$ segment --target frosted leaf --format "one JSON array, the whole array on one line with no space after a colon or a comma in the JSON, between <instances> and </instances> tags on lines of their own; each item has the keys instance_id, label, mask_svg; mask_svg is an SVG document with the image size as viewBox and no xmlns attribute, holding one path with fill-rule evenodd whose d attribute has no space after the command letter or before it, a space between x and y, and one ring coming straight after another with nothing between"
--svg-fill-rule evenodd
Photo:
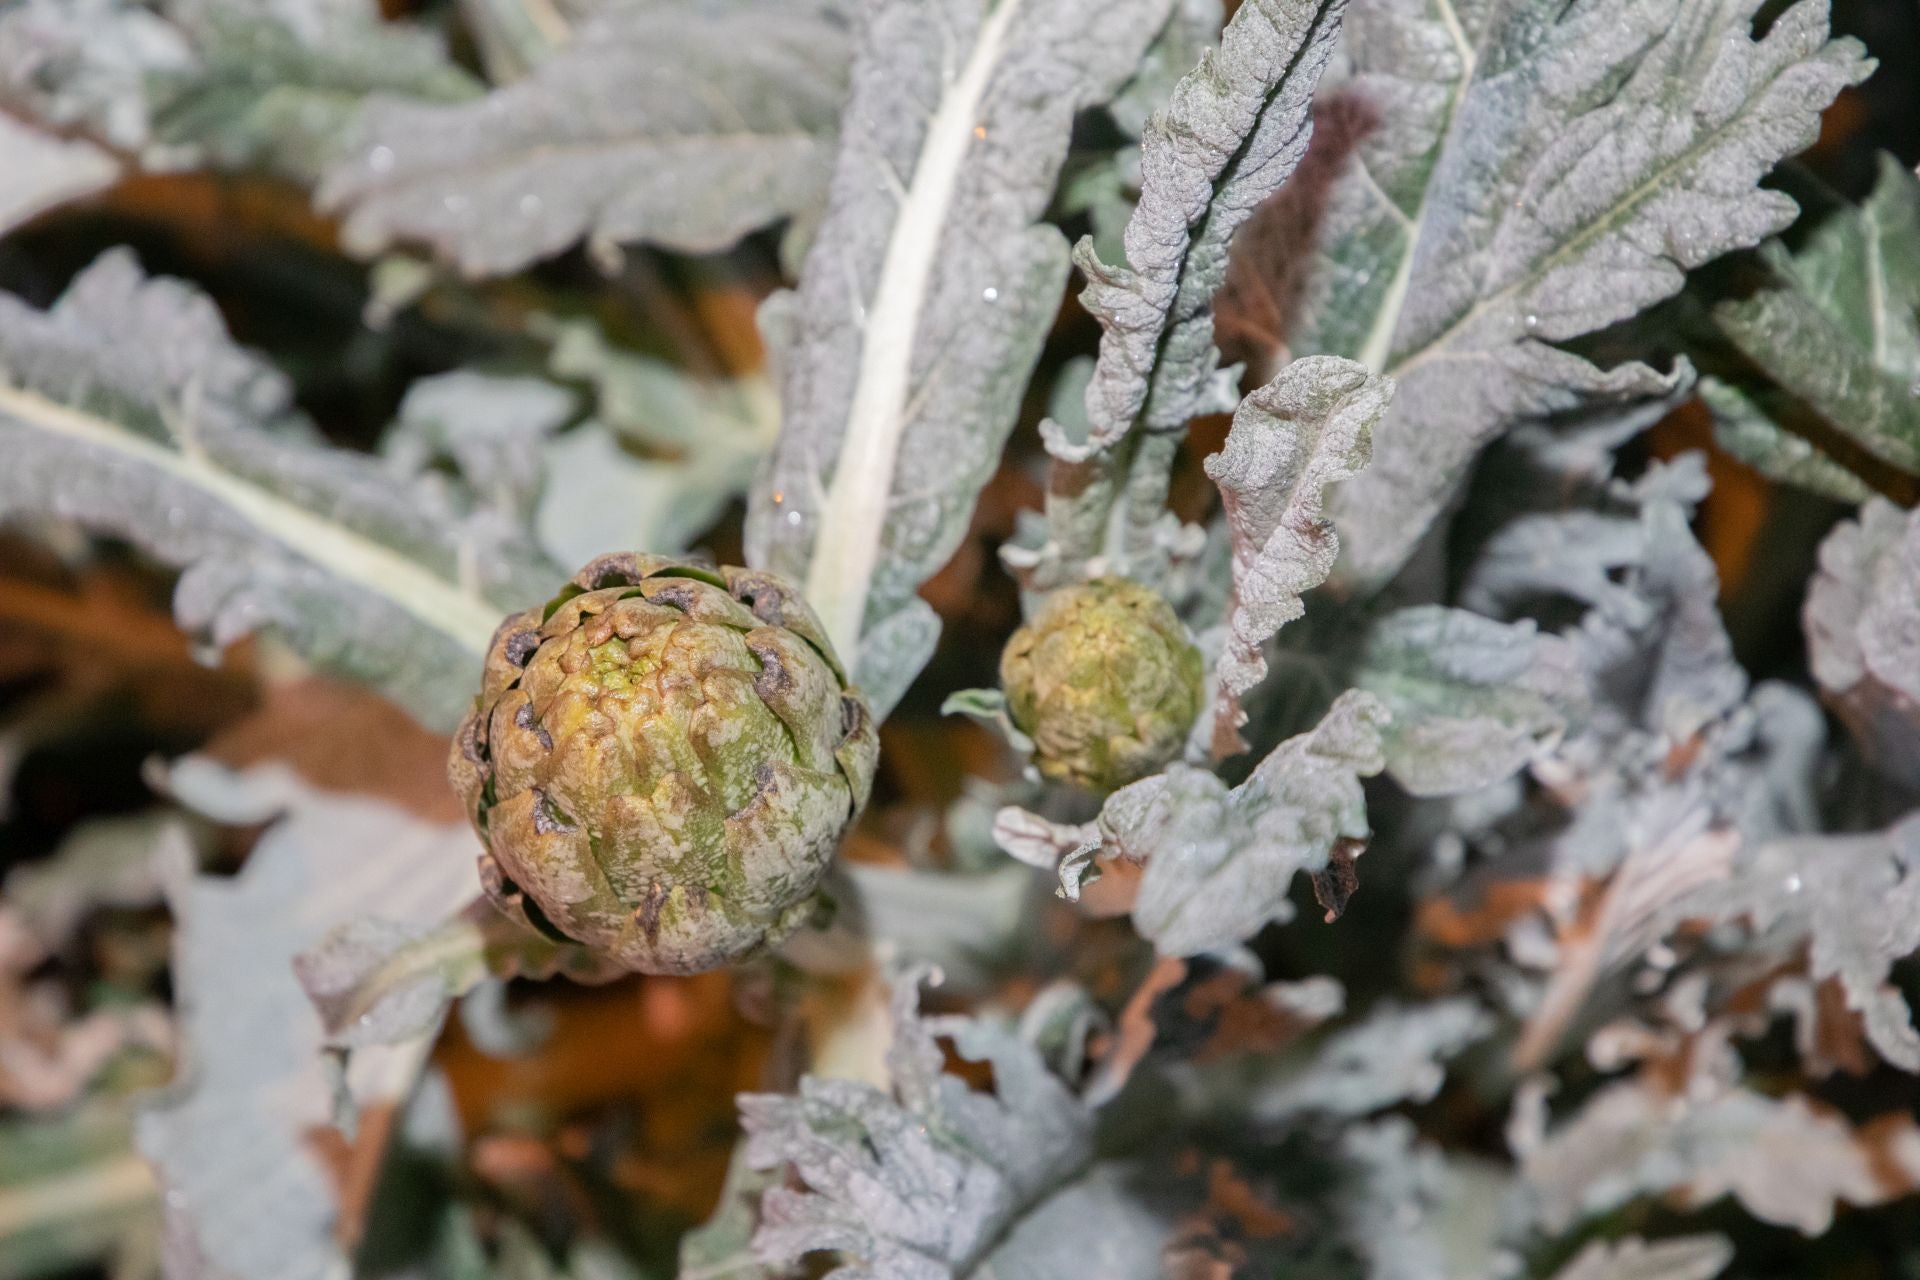
<instances>
[{"instance_id":1,"label":"frosted leaf","mask_svg":"<svg viewBox=\"0 0 1920 1280\"><path fill-rule=\"evenodd\" d=\"M1797 255L1774 243L1764 251L1775 278L1771 286L1714 308L1714 318L1733 344L1797 401L1813 409L1829 426L1879 459L1910 472L1920 471L1920 409L1912 390L1920 368L1920 179L1891 156L1881 155L1877 186L1863 205L1836 212L1815 229Z\"/></svg>"},{"instance_id":2,"label":"frosted leaf","mask_svg":"<svg viewBox=\"0 0 1920 1280\"><path fill-rule=\"evenodd\" d=\"M1920 1034L1914 1027L1912 1013L1891 975L1894 964L1920 949L1920 817L1909 817L1882 833L1806 837L1770 841L1742 852L1726 879L1680 899L1664 913L1667 924L1691 918L1745 922L1755 935L1748 949L1790 954L1805 945L1812 979L1837 978L1849 1007L1862 1016L1868 1040L1887 1061L1909 1072L1920 1072Z\"/></svg>"},{"instance_id":3,"label":"frosted leaf","mask_svg":"<svg viewBox=\"0 0 1920 1280\"><path fill-rule=\"evenodd\" d=\"M382 915L348 919L329 932L319 945L296 956L293 966L301 985L323 1018L330 1046L352 1048L402 1042L436 1032L451 1002L476 987L488 974L488 961L480 928L463 919L398 921Z\"/></svg>"},{"instance_id":4,"label":"frosted leaf","mask_svg":"<svg viewBox=\"0 0 1920 1280\"><path fill-rule=\"evenodd\" d=\"M541 487L543 443L575 413L575 397L566 389L538 378L497 376L462 369L413 382L402 401L397 421L382 440L382 451L402 475L420 474L445 461L480 500L502 511L519 514L529 509ZM576 559L583 563L597 551Z\"/></svg>"},{"instance_id":5,"label":"frosted leaf","mask_svg":"<svg viewBox=\"0 0 1920 1280\"><path fill-rule=\"evenodd\" d=\"M1345 1117L1362 1116L1402 1102L1426 1102L1437 1094L1445 1078L1444 1063L1492 1031L1492 1019L1471 999L1457 999L1403 1006L1390 1004L1370 1011L1363 1021L1330 1034L1301 1066L1254 1090L1247 1103L1251 1113L1265 1123L1311 1113Z\"/></svg>"},{"instance_id":6,"label":"frosted leaf","mask_svg":"<svg viewBox=\"0 0 1920 1280\"><path fill-rule=\"evenodd\" d=\"M210 1271L243 1280L319 1280L346 1267L333 1235L336 1200L332 1179L311 1145L312 1132L334 1119L335 1088L322 1059L322 1026L295 979L292 960L338 922L375 910L402 921L437 921L479 894L467 828L427 824L382 801L318 793L276 767L235 774L209 761L190 759L172 769L170 787L184 802L221 821L250 824L273 821L237 877L198 876L183 860L166 869L175 924L174 976L188 1049L172 1090L148 1106L138 1125L138 1147L160 1170L171 1231L192 1242ZM431 1041L417 1040L356 1055L347 1069L346 1087L361 1106L396 1105L422 1063Z\"/></svg>"},{"instance_id":7,"label":"frosted leaf","mask_svg":"<svg viewBox=\"0 0 1920 1280\"><path fill-rule=\"evenodd\" d=\"M115 149L136 151L150 143L153 127L149 85L153 77L184 76L195 68L195 57L185 34L149 8L122 0L27 0L0 13L0 98L24 116L61 131L80 131Z\"/></svg>"},{"instance_id":8,"label":"frosted leaf","mask_svg":"<svg viewBox=\"0 0 1920 1280\"><path fill-rule=\"evenodd\" d=\"M1594 1240L1554 1275L1553 1280L1710 1280L1721 1273L1733 1256L1732 1244L1722 1236L1698 1235L1665 1239L1650 1243L1634 1236L1614 1241Z\"/></svg>"},{"instance_id":9,"label":"frosted leaf","mask_svg":"<svg viewBox=\"0 0 1920 1280\"><path fill-rule=\"evenodd\" d=\"M53 208L109 187L120 176L120 164L111 154L82 139L65 139L36 130L8 116L0 116L0 167L8 174L5 190L0 192L0 235L7 234Z\"/></svg>"},{"instance_id":10,"label":"frosted leaf","mask_svg":"<svg viewBox=\"0 0 1920 1280\"><path fill-rule=\"evenodd\" d=\"M369 256L400 240L425 242L471 277L510 273L588 237L597 243L648 242L691 253L724 249L748 231L816 207L824 188L836 118L845 90L846 35L842 23L805 8L767 4L705 9L650 5L611 10L578 26L567 43L520 80L473 102L441 105L384 96L368 103L348 155L330 169L318 193L322 207L345 213L343 233L350 249Z\"/></svg>"},{"instance_id":11,"label":"frosted leaf","mask_svg":"<svg viewBox=\"0 0 1920 1280\"><path fill-rule=\"evenodd\" d=\"M866 695L876 722L884 721L932 657L941 634L942 622L931 606L915 596L865 635L852 679Z\"/></svg>"},{"instance_id":12,"label":"frosted leaf","mask_svg":"<svg viewBox=\"0 0 1920 1280\"><path fill-rule=\"evenodd\" d=\"M144 277L129 252L115 249L82 273L52 310L37 312L11 297L0 297L0 444L13 462L0 477L0 515L54 514L130 540L183 573L174 604L181 623L223 644L270 626L312 659L373 680L432 723L449 724L465 707L486 644L503 611L541 599L555 578L514 526L495 512L455 510L442 487L395 474L377 459L324 446L293 406L285 377L229 340L213 303L182 281Z\"/></svg>"},{"instance_id":13,"label":"frosted leaf","mask_svg":"<svg viewBox=\"0 0 1920 1280\"><path fill-rule=\"evenodd\" d=\"M1589 696L1585 670L1573 648L1557 637L1540 634L1531 622L1503 624L1462 610L1422 605L1388 614L1369 630L1354 682L1380 699L1392 715L1383 733L1387 773L1415 796L1462 793L1501 781L1554 745L1582 715Z\"/></svg>"},{"instance_id":14,"label":"frosted leaf","mask_svg":"<svg viewBox=\"0 0 1920 1280\"><path fill-rule=\"evenodd\" d=\"M1920 580L1920 519L1877 497L1862 506L1855 519L1838 524L1819 547L1819 567L1810 582L1802 616L1813 674L1828 701L1839 712L1876 766L1911 786L1920 786L1920 602L1913 585Z\"/></svg>"},{"instance_id":15,"label":"frosted leaf","mask_svg":"<svg viewBox=\"0 0 1920 1280\"><path fill-rule=\"evenodd\" d=\"M1117 791L1107 799L1097 823L1102 853L1146 863L1133 909L1134 926L1165 955L1191 955L1245 941L1268 923L1288 921L1295 913L1287 896L1294 873L1326 871L1338 848L1351 858L1369 834L1360 779L1380 772L1384 709L1368 694L1352 691L1338 699L1318 726L1275 747L1243 783L1230 789L1213 774L1182 764Z\"/></svg>"},{"instance_id":16,"label":"frosted leaf","mask_svg":"<svg viewBox=\"0 0 1920 1280\"><path fill-rule=\"evenodd\" d=\"M1872 490L1848 469L1801 436L1782 428L1770 414L1768 406L1776 397L1766 394L1758 395L1712 378L1702 379L1698 392L1713 414L1716 445L1770 479L1798 486L1845 503L1859 503L1871 496Z\"/></svg>"},{"instance_id":17,"label":"frosted leaf","mask_svg":"<svg viewBox=\"0 0 1920 1280\"><path fill-rule=\"evenodd\" d=\"M596 418L549 442L544 453L545 484L533 521L542 550L562 564L580 564L612 547L644 547L666 555L686 551L714 525L729 503L743 495L773 441L778 419L770 388L761 376L703 379L658 359L613 347L590 322L551 323L549 369L557 377L586 381L595 388Z\"/></svg>"},{"instance_id":18,"label":"frosted leaf","mask_svg":"<svg viewBox=\"0 0 1920 1280\"><path fill-rule=\"evenodd\" d=\"M1698 1095L1671 1095L1638 1079L1606 1086L1520 1158L1523 1196L1532 1217L1553 1233L1643 1195L1673 1193L1684 1207L1697 1208L1730 1193L1756 1218L1815 1236L1828 1229L1838 1202L1873 1206L1905 1193L1920 1182L1920 1134L1910 1120L1871 1143L1840 1115L1796 1094L1778 1100L1739 1087L1715 1086Z\"/></svg>"},{"instance_id":19,"label":"frosted leaf","mask_svg":"<svg viewBox=\"0 0 1920 1280\"><path fill-rule=\"evenodd\" d=\"M1058 304L1068 264L1062 235L1044 221L1077 112L1106 100L1130 72L1170 10L1170 0L1084 0L932 8L896 0L866 7L827 214L807 256L797 291L772 298L761 313L782 377L782 428L771 465L754 491L747 524L750 562L801 581L840 652L862 666L861 639L897 614L961 542L979 489L994 470Z\"/></svg>"},{"instance_id":20,"label":"frosted leaf","mask_svg":"<svg viewBox=\"0 0 1920 1280\"><path fill-rule=\"evenodd\" d=\"M1419 1140L1413 1124L1403 1116L1393 1115L1345 1126L1339 1131L1338 1152L1344 1167L1334 1206L1342 1237L1366 1263L1368 1280L1490 1280L1513 1273L1518 1258L1497 1246L1499 1196L1509 1178L1479 1160L1449 1158L1433 1145Z\"/></svg>"},{"instance_id":21,"label":"frosted leaf","mask_svg":"<svg viewBox=\"0 0 1920 1280\"><path fill-rule=\"evenodd\" d=\"M1213 332L1212 299L1226 278L1230 237L1295 170L1311 137L1311 100L1337 36L1345 0L1254 0L1239 7L1212 51L1175 86L1171 100L1148 121L1142 139L1140 197L1123 235L1125 262L1101 263L1088 240L1076 247L1075 261L1089 280L1080 300L1103 326L1099 357L1085 392L1085 430L1071 432L1051 422L1042 430L1054 462L1049 481L1047 542L1017 568L1033 586L1047 590L1086 575L1090 561L1151 581L1165 550L1155 545L1172 457L1169 441L1195 414L1227 410L1236 398L1231 374L1219 370ZM1108 514L1117 506L1125 512L1117 538ZM1124 442L1136 428L1161 440Z\"/></svg>"},{"instance_id":22,"label":"frosted leaf","mask_svg":"<svg viewBox=\"0 0 1920 1280\"><path fill-rule=\"evenodd\" d=\"M1166 1224L1144 1219L1125 1186L1093 1173L1093 1115L1026 1042L1007 1031L970 1018L923 1019L917 1012L918 974L895 981L889 1093L855 1081L804 1077L797 1096L742 1095L747 1164L757 1169L790 1167L800 1186L775 1185L763 1196L754 1251L767 1266L793 1265L810 1251L835 1250L842 1264L828 1274L841 1280L951 1280L968 1275L1042 1278L1067 1245L1104 1262L1101 1275L1158 1276L1157 1241ZM980 1094L944 1071L935 1035L950 1038L962 1059L991 1064L994 1091Z\"/></svg>"},{"instance_id":23,"label":"frosted leaf","mask_svg":"<svg viewBox=\"0 0 1920 1280\"><path fill-rule=\"evenodd\" d=\"M197 858L195 833L174 815L145 813L88 819L74 826L62 839L51 857L21 863L7 873L4 884L6 908L27 927L40 947L51 954L66 946L83 919L98 907L145 907L159 901L162 890L152 853L162 840L182 846L188 859Z\"/></svg>"},{"instance_id":24,"label":"frosted leaf","mask_svg":"<svg viewBox=\"0 0 1920 1280\"><path fill-rule=\"evenodd\" d=\"M1345 547L1341 576L1367 584L1390 578L1451 500L1479 449L1513 426L1601 402L1628 403L1665 394L1675 379L1637 362L1606 370L1554 346L1623 320L1679 290L1687 270L1781 230L1797 212L1792 200L1757 183L1781 159L1813 141L1823 107L1870 68L1853 40L1828 41L1826 0L1802 0L1777 18L1759 41L1751 37L1756 0L1600 0L1561 6L1502 0L1457 6L1437 0L1355 0L1350 47L1356 90L1380 101L1383 126L1362 142L1326 226L1322 300L1295 347L1349 356L1398 380L1401 392L1376 434L1373 467L1340 488L1333 505Z\"/></svg>"},{"instance_id":25,"label":"frosted leaf","mask_svg":"<svg viewBox=\"0 0 1920 1280\"><path fill-rule=\"evenodd\" d=\"M256 0L172 0L166 11L193 45L196 65L187 74L161 76L148 87L154 115L151 150L155 159L170 166L188 162L229 170L267 169L308 186L318 181L324 169L342 159L368 96L378 93L404 94L422 101L456 102L476 96L482 87L451 59L439 34L419 25L386 22L375 0L273 3Z\"/></svg>"},{"instance_id":26,"label":"frosted leaf","mask_svg":"<svg viewBox=\"0 0 1920 1280\"><path fill-rule=\"evenodd\" d=\"M1305 610L1303 594L1327 578L1338 552L1338 540L1322 509L1327 490L1367 465L1372 428L1386 411L1394 390L1391 381L1368 376L1359 365L1329 357L1310 357L1292 363L1240 403L1223 450L1206 459L1205 471L1220 488L1232 547L1232 590L1227 617L1227 636L1215 673L1212 743L1215 756L1234 755L1247 747L1239 732L1246 719L1239 702L1267 673L1261 646Z\"/></svg>"}]
</instances>

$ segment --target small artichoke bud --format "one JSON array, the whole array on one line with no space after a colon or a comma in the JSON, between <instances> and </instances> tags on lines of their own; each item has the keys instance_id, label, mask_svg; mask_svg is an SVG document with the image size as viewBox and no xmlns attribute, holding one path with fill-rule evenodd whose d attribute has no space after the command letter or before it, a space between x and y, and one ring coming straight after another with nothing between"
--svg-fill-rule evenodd
<instances>
[{"instance_id":1,"label":"small artichoke bud","mask_svg":"<svg viewBox=\"0 0 1920 1280\"><path fill-rule=\"evenodd\" d=\"M1034 620L1016 632L1004 651L1000 668L1008 715L1015 727L1033 740L1035 762L1043 775L1105 793L1149 775L1177 754L1200 710L1204 659L1170 606L1150 589L1121 578L1103 578L1057 592Z\"/></svg>"},{"instance_id":2,"label":"small artichoke bud","mask_svg":"<svg viewBox=\"0 0 1920 1280\"><path fill-rule=\"evenodd\" d=\"M449 773L487 850L481 857L482 882L497 906L549 935L577 942L629 969L651 973L694 973L739 959L780 938L808 915L839 840L867 799L878 755L878 737L865 699L851 686L819 622L795 589L773 575L732 567L708 569L648 555L613 554L589 562L554 601L503 621L487 656L481 692L455 738Z\"/></svg>"}]
</instances>

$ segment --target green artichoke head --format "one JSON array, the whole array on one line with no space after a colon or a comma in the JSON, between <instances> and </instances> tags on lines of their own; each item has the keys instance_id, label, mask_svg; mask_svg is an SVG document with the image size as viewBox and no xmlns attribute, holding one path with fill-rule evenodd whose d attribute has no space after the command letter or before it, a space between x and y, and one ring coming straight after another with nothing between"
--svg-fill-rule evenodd
<instances>
[{"instance_id":1,"label":"green artichoke head","mask_svg":"<svg viewBox=\"0 0 1920 1280\"><path fill-rule=\"evenodd\" d=\"M1203 657L1170 606L1152 590L1126 579L1103 578L1056 592L1034 620L1016 632L1002 654L1001 675L1010 720L1033 741L1035 763L1043 775L1105 793L1147 776L1178 754L1201 708Z\"/></svg>"},{"instance_id":2,"label":"green artichoke head","mask_svg":"<svg viewBox=\"0 0 1920 1280\"><path fill-rule=\"evenodd\" d=\"M867 799L878 752L876 731L864 698L851 686L819 622L794 588L775 576L733 567L711 569L646 555L613 554L589 562L553 602L503 621L487 656L482 691L454 739L449 775L488 851L480 857L483 882L497 905L544 932L583 944L629 969L652 973L691 973L734 961L779 938L807 915L839 840Z\"/></svg>"}]
</instances>

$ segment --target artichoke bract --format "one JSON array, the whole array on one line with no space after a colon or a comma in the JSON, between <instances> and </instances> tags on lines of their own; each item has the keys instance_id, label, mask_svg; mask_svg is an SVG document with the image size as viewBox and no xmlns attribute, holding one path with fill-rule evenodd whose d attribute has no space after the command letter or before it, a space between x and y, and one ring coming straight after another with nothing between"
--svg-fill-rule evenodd
<instances>
[{"instance_id":1,"label":"artichoke bract","mask_svg":"<svg viewBox=\"0 0 1920 1280\"><path fill-rule=\"evenodd\" d=\"M1146 776L1176 756L1200 710L1204 662L1172 607L1151 590L1126 579L1104 578L1061 590L1050 598L1037 617L1013 635L1002 655L1001 674L1009 719L1034 742L1034 760L1042 775L1105 793Z\"/></svg>"},{"instance_id":2,"label":"artichoke bract","mask_svg":"<svg viewBox=\"0 0 1920 1280\"><path fill-rule=\"evenodd\" d=\"M792 586L772 575L731 567L712 569L647 555L615 554L594 559L550 604L505 619L489 648L481 692L454 739L449 775L488 851L480 857L483 883L497 906L545 933L585 945L626 968L649 973L692 973L739 959L778 939L806 917L841 836L867 800L879 750L866 700L851 686L817 618Z\"/></svg>"}]
</instances>

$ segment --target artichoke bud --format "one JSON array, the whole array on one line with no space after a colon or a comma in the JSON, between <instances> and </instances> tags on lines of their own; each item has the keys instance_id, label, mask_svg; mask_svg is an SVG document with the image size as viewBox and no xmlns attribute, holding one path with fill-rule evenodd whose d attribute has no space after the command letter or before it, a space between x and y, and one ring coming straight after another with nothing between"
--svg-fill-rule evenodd
<instances>
[{"instance_id":1,"label":"artichoke bud","mask_svg":"<svg viewBox=\"0 0 1920 1280\"><path fill-rule=\"evenodd\" d=\"M692 973L739 959L778 939L805 918L842 835L868 798L879 742L867 704L848 679L816 616L793 587L772 575L734 567L704 568L661 557L624 553L596 558L548 605L506 618L489 648L480 695L456 735L448 771L484 844L481 879L496 906L551 936L581 944L627 968L648 973Z\"/></svg>"},{"instance_id":2,"label":"artichoke bud","mask_svg":"<svg viewBox=\"0 0 1920 1280\"><path fill-rule=\"evenodd\" d=\"M1102 578L1055 592L1035 619L1015 633L1002 654L1001 675L1010 721L1033 741L1035 763L1044 776L1106 793L1151 774L1179 753L1201 707L1203 656L1168 603L1146 587L1121 578Z\"/></svg>"}]
</instances>

